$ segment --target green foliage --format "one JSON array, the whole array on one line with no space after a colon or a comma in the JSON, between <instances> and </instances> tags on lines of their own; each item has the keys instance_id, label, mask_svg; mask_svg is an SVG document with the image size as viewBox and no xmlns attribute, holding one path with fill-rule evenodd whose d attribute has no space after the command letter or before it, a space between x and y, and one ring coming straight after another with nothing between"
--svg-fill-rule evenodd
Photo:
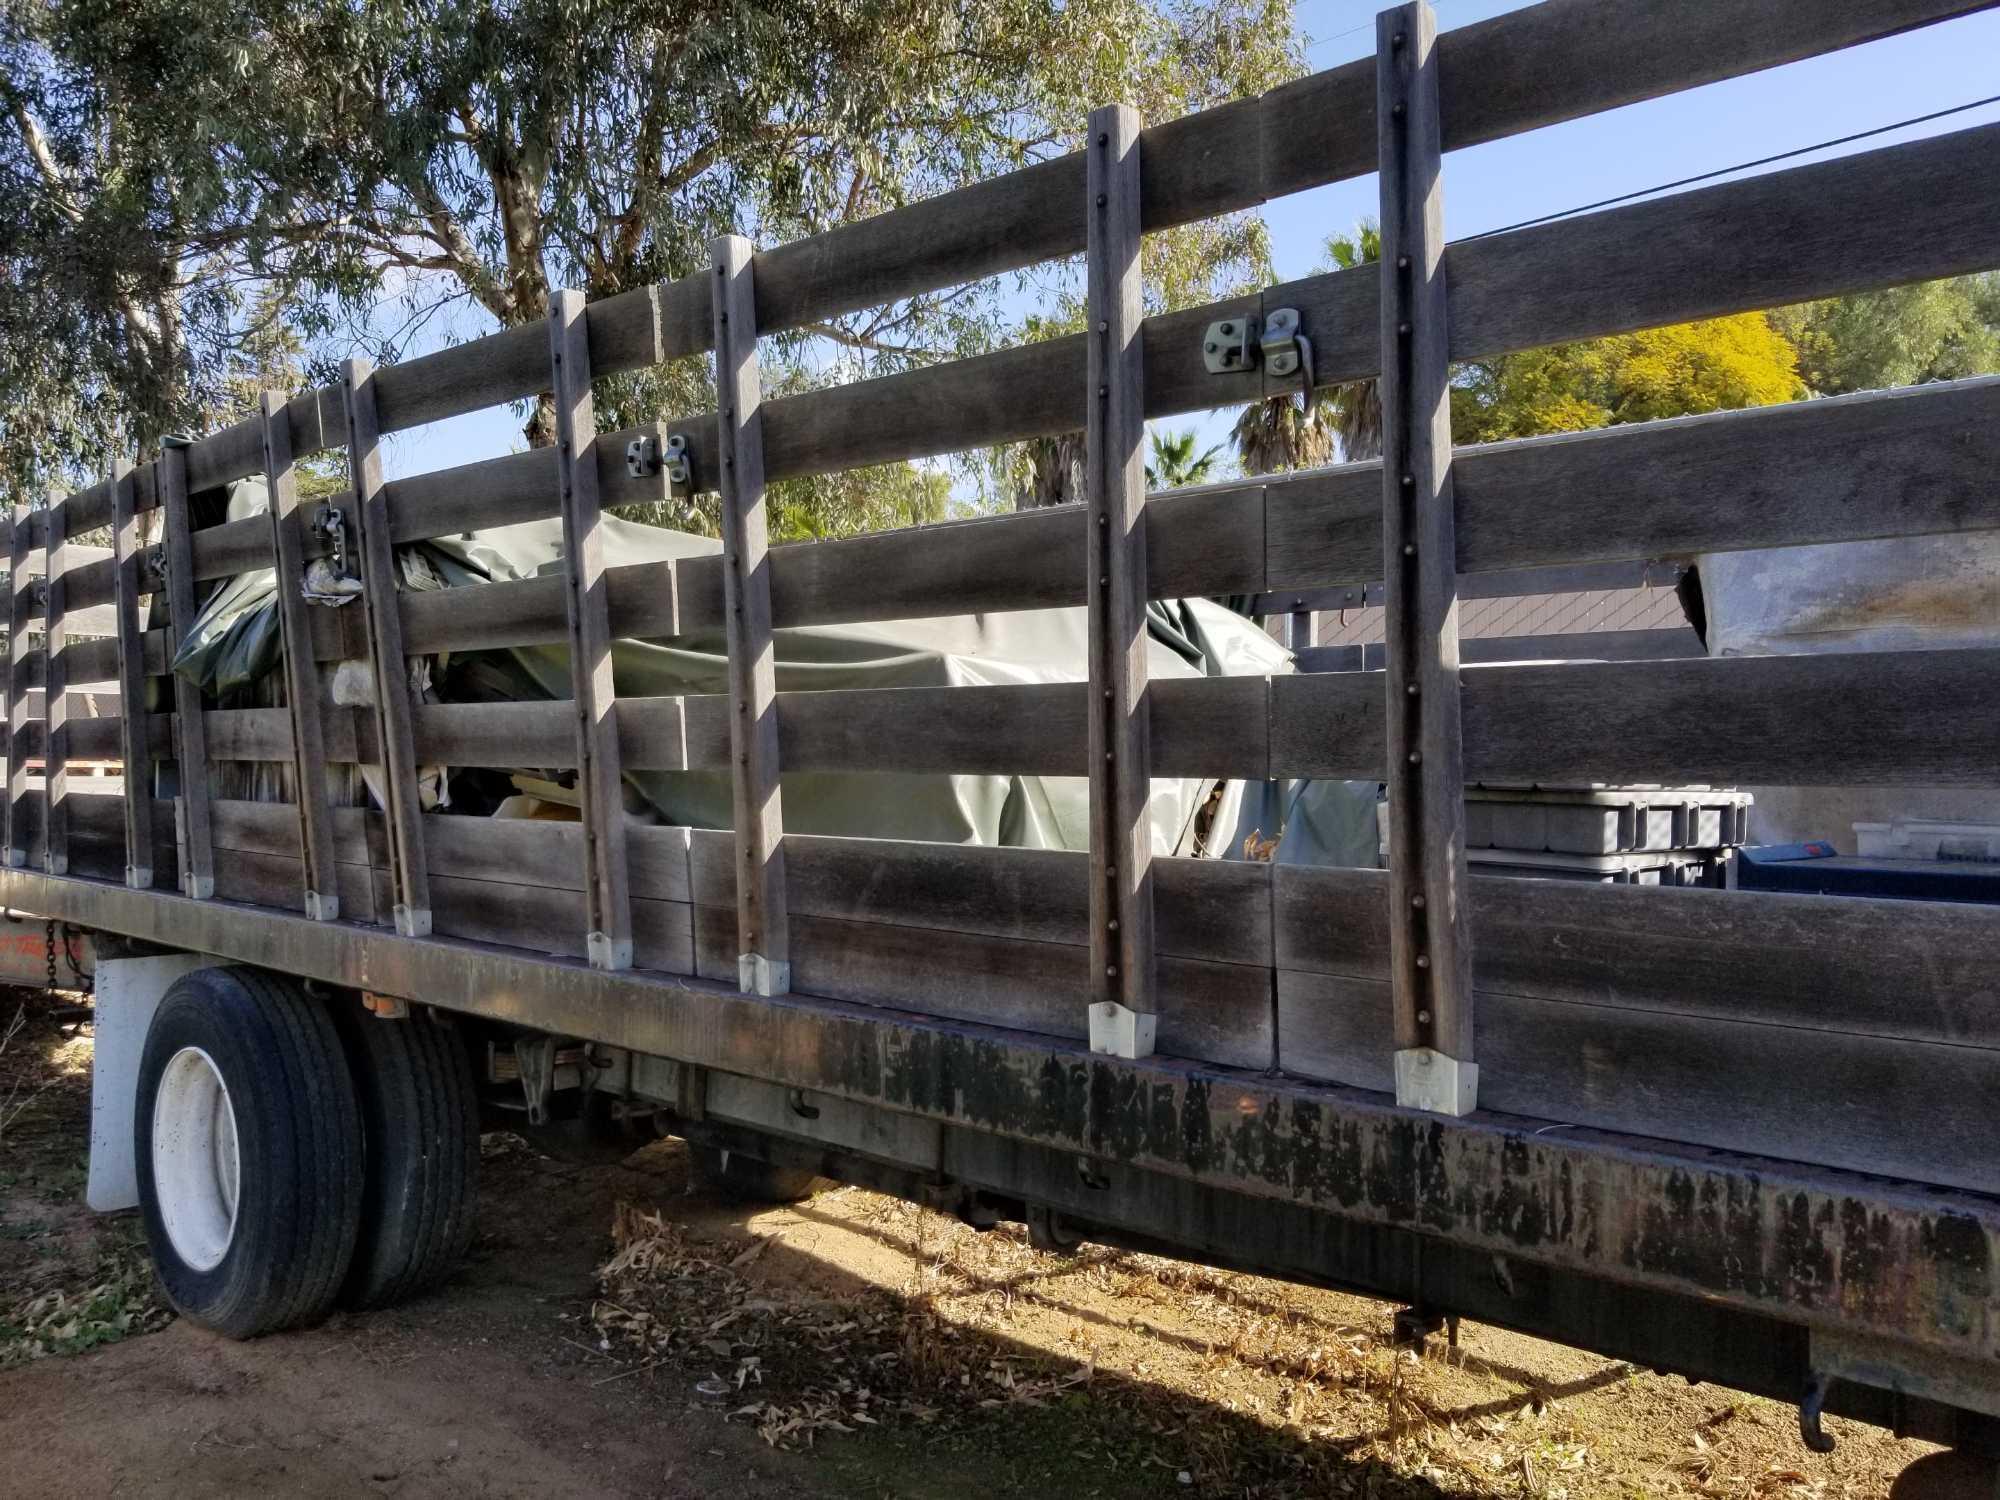
<instances>
[{"instance_id":1,"label":"green foliage","mask_svg":"<svg viewBox=\"0 0 2000 1500\"><path fill-rule=\"evenodd\" d=\"M155 1331L171 1321L172 1314L160 1301L144 1244L133 1243L111 1245L94 1269L92 1284L76 1289L56 1288L16 1302L0 1320L0 1369L47 1357L79 1353L132 1336Z\"/></svg>"},{"instance_id":2,"label":"green foliage","mask_svg":"<svg viewBox=\"0 0 2000 1500\"><path fill-rule=\"evenodd\" d=\"M1231 432L1243 470L1254 475L1327 464L1338 457L1350 462L1380 455L1383 417L1377 380L1370 379L1315 389L1309 405L1303 396L1281 395L1244 408ZM1325 242L1325 257L1315 273L1352 269L1379 261L1381 252L1379 225L1364 219L1352 235L1334 235Z\"/></svg>"},{"instance_id":3,"label":"green foliage","mask_svg":"<svg viewBox=\"0 0 2000 1500\"><path fill-rule=\"evenodd\" d=\"M712 235L742 231L765 245L811 235L1076 147L1090 106L1122 97L1155 121L1266 89L1302 69L1289 0L852 0L775 0L753 7L691 7L682 0L411 0L329 5L311 0L50 0L9 9L0 27L9 108L51 143L46 171L23 129L0 135L1 246L0 315L22 312L0 366L0 445L29 467L90 477L121 434L205 427L230 405L245 340L271 335L268 307L312 355L303 374L322 380L348 351L393 359L458 304L505 326L541 318L553 287L574 285L599 298L698 269ZM1062 318L1075 307L1073 265L902 300L765 342L768 387L798 389L908 368L1017 341L1013 295L1037 289ZM1144 253L1149 308L1180 307L1266 280L1270 255L1260 219L1242 215L1149 236ZM896 472L794 487L776 500L808 535L938 508L934 475ZM701 409L713 402L706 360L604 381L598 411L607 428ZM529 440L549 439L546 403L528 412Z\"/></svg>"},{"instance_id":4,"label":"green foliage","mask_svg":"<svg viewBox=\"0 0 2000 1500\"><path fill-rule=\"evenodd\" d=\"M1170 489L1203 484L1214 477L1222 445L1214 445L1196 454L1197 435L1193 429L1170 434L1152 433L1150 439L1152 461L1146 465L1146 481L1149 489Z\"/></svg>"},{"instance_id":5,"label":"green foliage","mask_svg":"<svg viewBox=\"0 0 2000 1500\"><path fill-rule=\"evenodd\" d=\"M1783 310L1772 317L1798 349L1800 375L1812 392L1828 395L1917 384L2000 371L2000 274L1988 273L1815 302Z\"/></svg>"},{"instance_id":6,"label":"green foliage","mask_svg":"<svg viewBox=\"0 0 2000 1500\"><path fill-rule=\"evenodd\" d=\"M1485 442L1788 401L1803 395L1794 348L1763 313L1750 313L1516 353L1466 365L1454 386L1452 404L1453 440L1462 443Z\"/></svg>"}]
</instances>

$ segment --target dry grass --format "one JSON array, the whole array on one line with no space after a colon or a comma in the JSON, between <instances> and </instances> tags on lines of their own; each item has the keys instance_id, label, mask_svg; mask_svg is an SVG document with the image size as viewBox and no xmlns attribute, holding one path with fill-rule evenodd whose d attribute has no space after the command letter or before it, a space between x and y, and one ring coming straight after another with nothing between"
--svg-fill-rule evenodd
<instances>
[{"instance_id":1,"label":"dry grass","mask_svg":"<svg viewBox=\"0 0 2000 1500\"><path fill-rule=\"evenodd\" d=\"M1788 1410L1508 1335L1468 1328L1466 1354L1454 1358L1435 1337L1424 1355L1389 1343L1390 1309L1382 1304L1156 1257L1086 1245L1076 1255L1045 1255L1009 1226L986 1233L897 1200L849 1189L750 1220L748 1241L726 1227L707 1237L661 1212L622 1206L594 1317L600 1352L629 1361L606 1380L650 1370L672 1390L689 1386L781 1449L879 1450L885 1444L962 1464L968 1444L999 1455L1034 1449L1080 1494L1468 1496L1579 1500L1696 1496L1722 1500L1860 1500L1885 1494L1888 1476L1922 1449L1843 1423L1842 1456L1823 1460L1799 1449Z\"/></svg>"}]
</instances>

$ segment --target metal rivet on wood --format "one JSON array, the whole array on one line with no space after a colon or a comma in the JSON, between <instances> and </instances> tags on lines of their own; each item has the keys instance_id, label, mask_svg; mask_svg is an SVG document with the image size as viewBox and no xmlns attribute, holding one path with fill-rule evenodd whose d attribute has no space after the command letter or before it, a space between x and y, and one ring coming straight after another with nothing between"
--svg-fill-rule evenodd
<instances>
[{"instance_id":1,"label":"metal rivet on wood","mask_svg":"<svg viewBox=\"0 0 2000 1500\"><path fill-rule=\"evenodd\" d=\"M304 522L298 502L291 422L283 394L268 390L262 397L263 440L276 571L275 599L280 628L303 863L305 913L314 920L331 921L339 916L337 869L321 697L322 687L313 649L308 605L302 593L304 577Z\"/></svg>"},{"instance_id":2,"label":"metal rivet on wood","mask_svg":"<svg viewBox=\"0 0 2000 1500\"><path fill-rule=\"evenodd\" d=\"M578 786L585 833L586 865L587 952L593 968L627 970L633 963L633 927L608 597L605 569L588 330L583 293L565 289L553 294L548 321L554 377L564 548L564 577L573 698L577 709Z\"/></svg>"},{"instance_id":3,"label":"metal rivet on wood","mask_svg":"<svg viewBox=\"0 0 2000 1500\"><path fill-rule=\"evenodd\" d=\"M209 785L206 729L201 687L176 672L172 677L174 696L173 732L178 778L175 812L181 891L193 899L210 899L214 893L213 826ZM164 448L157 462L156 473L162 517L161 530L168 609L167 635L170 662L194 619L196 598L187 485L187 450L177 445Z\"/></svg>"},{"instance_id":4,"label":"metal rivet on wood","mask_svg":"<svg viewBox=\"0 0 2000 1500\"><path fill-rule=\"evenodd\" d=\"M143 559L139 544L134 472L130 462L120 457L110 478L111 492L115 624L118 652L118 684L120 703L120 740L123 763L126 884L133 889L149 889L153 885L151 816L152 780L144 670L144 644L138 607Z\"/></svg>"},{"instance_id":5,"label":"metal rivet on wood","mask_svg":"<svg viewBox=\"0 0 2000 1500\"><path fill-rule=\"evenodd\" d=\"M393 918L397 930L407 936L429 935L433 924L414 733L414 698L400 612L397 569L390 531L373 365L367 360L348 360L342 367L342 383L348 430L349 464L375 704L374 715L386 795L385 824L393 890Z\"/></svg>"},{"instance_id":6,"label":"metal rivet on wood","mask_svg":"<svg viewBox=\"0 0 2000 1500\"><path fill-rule=\"evenodd\" d=\"M1087 576L1098 578L1088 602L1089 668L1097 710L1090 717L1090 932L1093 963L1089 1031L1091 1049L1128 1057L1149 1056L1155 1043L1157 1006L1150 818L1150 744L1145 621L1147 588L1142 337L1139 115L1126 105L1094 110L1090 126L1099 148L1088 153L1086 188L1091 197L1086 248L1088 320L1096 332L1088 341L1088 378L1099 394L1087 412L1084 471L1086 509L1097 521L1088 530Z\"/></svg>"},{"instance_id":7,"label":"metal rivet on wood","mask_svg":"<svg viewBox=\"0 0 2000 1500\"><path fill-rule=\"evenodd\" d=\"M7 649L7 728L6 861L9 866L24 867L28 861L26 800L28 796L25 735L27 696L28 641L34 604L33 582L28 570L33 513L24 502L13 505L10 539L10 586L9 639Z\"/></svg>"},{"instance_id":8,"label":"metal rivet on wood","mask_svg":"<svg viewBox=\"0 0 2000 1500\"><path fill-rule=\"evenodd\" d=\"M779 755L760 372L755 332L757 324L752 246L740 236L722 236L710 244L718 275L712 291L718 390L721 497L729 687L741 711L731 719L733 824L741 871L737 883L739 987L754 994L782 993L790 989L789 927Z\"/></svg>"},{"instance_id":9,"label":"metal rivet on wood","mask_svg":"<svg viewBox=\"0 0 2000 1500\"><path fill-rule=\"evenodd\" d=\"M1465 902L1464 776L1460 724L1456 555L1448 397L1449 374L1435 19L1429 4L1416 0L1378 17L1377 106L1382 253L1380 346L1382 367L1386 674L1391 912L1391 970L1398 1101L1454 1115L1476 1108L1470 937Z\"/></svg>"},{"instance_id":10,"label":"metal rivet on wood","mask_svg":"<svg viewBox=\"0 0 2000 1500\"><path fill-rule=\"evenodd\" d=\"M68 873L68 718L66 640L66 538L67 500L57 498L43 513L45 530L44 651L44 784L43 865L48 874L61 875Z\"/></svg>"}]
</instances>

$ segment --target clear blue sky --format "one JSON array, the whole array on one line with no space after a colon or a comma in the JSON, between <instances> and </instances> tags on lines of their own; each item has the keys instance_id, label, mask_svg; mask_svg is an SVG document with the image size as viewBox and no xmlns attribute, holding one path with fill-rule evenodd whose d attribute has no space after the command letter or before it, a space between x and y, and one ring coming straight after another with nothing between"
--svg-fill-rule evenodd
<instances>
[{"instance_id":1,"label":"clear blue sky","mask_svg":"<svg viewBox=\"0 0 2000 1500\"><path fill-rule=\"evenodd\" d=\"M2000 92L2000 11L1989 11L1860 47L1454 153L1446 160L1444 197L1448 237L1457 238ZM1265 207L1280 280L1308 274L1319 265L1324 239L1376 213L1376 184L1371 176L1292 196ZM392 437L387 460L391 476L453 465L510 451L519 442L519 418L505 407ZM1315 71L1371 53L1376 0L1300 0L1296 18ZM1435 0L1440 28L1446 30L1522 7L1526 0ZM1826 153L1836 155L2000 119L2000 104ZM1194 421L1209 442L1227 433L1227 416L1166 422L1177 429ZM451 332L464 338L486 331L478 315L466 313Z\"/></svg>"}]
</instances>

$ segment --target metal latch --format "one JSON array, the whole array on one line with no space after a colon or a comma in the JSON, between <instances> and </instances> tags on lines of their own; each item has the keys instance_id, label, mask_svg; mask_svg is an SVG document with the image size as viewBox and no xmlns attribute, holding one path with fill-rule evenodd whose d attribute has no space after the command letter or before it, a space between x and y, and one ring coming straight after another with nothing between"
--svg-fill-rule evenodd
<instances>
[{"instance_id":1,"label":"metal latch","mask_svg":"<svg viewBox=\"0 0 2000 1500\"><path fill-rule=\"evenodd\" d=\"M1300 317L1296 309L1282 308L1273 311L1265 321L1258 341L1267 372L1276 378L1286 378L1298 373L1305 361L1309 359L1309 346L1301 334Z\"/></svg>"},{"instance_id":2,"label":"metal latch","mask_svg":"<svg viewBox=\"0 0 2000 1500\"><path fill-rule=\"evenodd\" d=\"M341 578L348 574L348 562L346 552L346 533L344 512L340 507L328 504L321 507L315 516L311 528L312 532L328 546L333 573Z\"/></svg>"},{"instance_id":3,"label":"metal latch","mask_svg":"<svg viewBox=\"0 0 2000 1500\"><path fill-rule=\"evenodd\" d=\"M683 500L692 498L693 488L692 454L687 436L677 433L667 437L663 446L657 434L647 434L629 441L626 448L626 465L631 478L642 479L664 472L670 497Z\"/></svg>"},{"instance_id":4,"label":"metal latch","mask_svg":"<svg viewBox=\"0 0 2000 1500\"><path fill-rule=\"evenodd\" d=\"M1246 315L1211 322L1204 333L1203 354L1206 369L1212 374L1241 373L1255 367L1260 361L1269 375L1280 380L1302 375L1309 394L1313 380L1311 344L1303 333L1301 316L1295 308L1278 308L1262 318Z\"/></svg>"},{"instance_id":5,"label":"metal latch","mask_svg":"<svg viewBox=\"0 0 2000 1500\"><path fill-rule=\"evenodd\" d=\"M1209 325L1204 335L1204 360L1210 374L1236 373L1250 368L1256 363L1258 320L1254 317L1244 316L1216 321Z\"/></svg>"}]
</instances>

